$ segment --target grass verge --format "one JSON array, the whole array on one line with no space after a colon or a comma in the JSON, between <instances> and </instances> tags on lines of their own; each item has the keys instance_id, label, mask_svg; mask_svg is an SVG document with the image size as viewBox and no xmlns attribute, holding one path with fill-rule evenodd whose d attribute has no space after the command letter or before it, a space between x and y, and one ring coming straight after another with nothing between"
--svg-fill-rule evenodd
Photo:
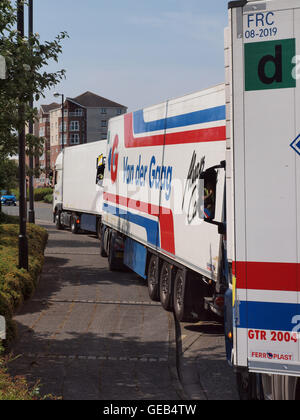
<instances>
[{"instance_id":1,"label":"grass verge","mask_svg":"<svg viewBox=\"0 0 300 420\"><path fill-rule=\"evenodd\" d=\"M6 343L10 343L16 335L16 328L13 319L13 315L23 302L23 301L31 296L37 286L38 278L44 262L44 249L47 241L48 235L46 230L38 226L30 224L27 225L28 250L29 258L29 270L18 269L18 250L19 218L0 213L0 315L4 316L6 321ZM30 389L23 378L16 378L12 379L8 374L6 368L7 359L0 355L0 400L11 399L37 399L37 388ZM0 354L2 349L0 340Z\"/></svg>"}]
</instances>

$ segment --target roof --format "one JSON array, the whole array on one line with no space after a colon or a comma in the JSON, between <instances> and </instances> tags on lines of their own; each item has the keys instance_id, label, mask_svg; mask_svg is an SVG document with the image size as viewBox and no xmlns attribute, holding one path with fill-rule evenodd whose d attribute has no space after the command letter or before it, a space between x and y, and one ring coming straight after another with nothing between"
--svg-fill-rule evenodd
<instances>
[{"instance_id":1,"label":"roof","mask_svg":"<svg viewBox=\"0 0 300 420\"><path fill-rule=\"evenodd\" d=\"M126 108L125 106L105 98L88 91L74 98L67 98L85 107L90 108L111 107L122 107Z\"/></svg>"},{"instance_id":2,"label":"roof","mask_svg":"<svg viewBox=\"0 0 300 420\"><path fill-rule=\"evenodd\" d=\"M51 110L59 108L61 106L57 103L54 102L48 105L41 105L42 112L45 113L49 113L50 110L51 112Z\"/></svg>"}]
</instances>

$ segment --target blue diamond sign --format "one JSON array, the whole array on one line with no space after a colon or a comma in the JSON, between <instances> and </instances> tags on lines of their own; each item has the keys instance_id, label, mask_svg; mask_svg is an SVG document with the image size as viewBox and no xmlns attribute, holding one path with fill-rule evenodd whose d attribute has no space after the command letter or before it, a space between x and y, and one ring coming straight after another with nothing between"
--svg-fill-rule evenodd
<instances>
[{"instance_id":1,"label":"blue diamond sign","mask_svg":"<svg viewBox=\"0 0 300 420\"><path fill-rule=\"evenodd\" d=\"M300 155L300 134L291 144L290 146Z\"/></svg>"}]
</instances>

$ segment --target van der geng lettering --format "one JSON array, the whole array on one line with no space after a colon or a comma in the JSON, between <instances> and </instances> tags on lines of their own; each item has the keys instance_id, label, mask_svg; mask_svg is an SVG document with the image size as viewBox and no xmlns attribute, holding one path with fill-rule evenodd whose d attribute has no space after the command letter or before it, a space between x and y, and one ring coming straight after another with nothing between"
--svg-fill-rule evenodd
<instances>
[{"instance_id":1,"label":"van der geng lettering","mask_svg":"<svg viewBox=\"0 0 300 420\"><path fill-rule=\"evenodd\" d=\"M129 163L129 158L124 156L123 161L123 182L127 184L134 184L138 187L142 187L146 185L147 181L150 188L161 189L161 191L165 192L165 199L169 201L171 192L173 170L172 166L159 165L156 160L155 156L152 156L149 165L143 164L141 155L139 155L138 162L136 165Z\"/></svg>"}]
</instances>

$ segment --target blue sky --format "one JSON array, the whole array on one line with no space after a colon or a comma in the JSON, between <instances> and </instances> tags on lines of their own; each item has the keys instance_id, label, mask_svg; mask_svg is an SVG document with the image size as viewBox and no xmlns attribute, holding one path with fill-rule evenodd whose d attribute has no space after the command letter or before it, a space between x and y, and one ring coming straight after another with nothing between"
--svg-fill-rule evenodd
<instances>
[{"instance_id":1,"label":"blue sky","mask_svg":"<svg viewBox=\"0 0 300 420\"><path fill-rule=\"evenodd\" d=\"M49 103L53 101L53 92L56 90L70 97L74 97L88 90L127 106L131 111L223 82L224 78L223 30L227 23L227 0L90 0L34 0L34 32L38 32L43 40L52 40L61 31L67 30L70 38L64 41L62 54L58 64L51 64L47 70L53 71L63 68L67 70L67 77L55 90L45 92L46 98L41 103Z\"/></svg>"}]
</instances>

